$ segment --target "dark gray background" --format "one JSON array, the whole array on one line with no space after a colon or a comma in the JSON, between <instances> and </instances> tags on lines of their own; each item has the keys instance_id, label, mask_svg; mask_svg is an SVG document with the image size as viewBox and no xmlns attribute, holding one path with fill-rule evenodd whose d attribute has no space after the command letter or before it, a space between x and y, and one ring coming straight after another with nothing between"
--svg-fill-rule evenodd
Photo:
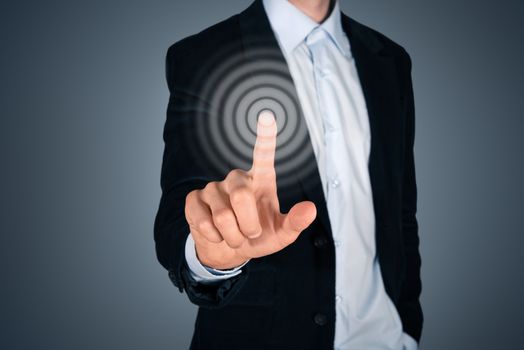
<instances>
[{"instance_id":1,"label":"dark gray background","mask_svg":"<svg viewBox=\"0 0 524 350\"><path fill-rule=\"evenodd\" d=\"M163 142L161 137L168 95L164 77L164 53L170 44L246 8L250 0L164 1L48 1L3 1L0 6L1 156L1 270L0 349L185 349L189 345L196 309L172 284L156 260L153 242L153 222L160 196L159 180ZM521 0L489 1L342 0L342 9L352 17L381 31L405 47L412 56L416 106L416 150L423 284L423 305L426 319L421 349L516 349L520 343L524 309L521 253L524 240L522 224L524 166L522 161L523 101L522 91L524 52L522 45L523 6Z\"/></svg>"}]
</instances>

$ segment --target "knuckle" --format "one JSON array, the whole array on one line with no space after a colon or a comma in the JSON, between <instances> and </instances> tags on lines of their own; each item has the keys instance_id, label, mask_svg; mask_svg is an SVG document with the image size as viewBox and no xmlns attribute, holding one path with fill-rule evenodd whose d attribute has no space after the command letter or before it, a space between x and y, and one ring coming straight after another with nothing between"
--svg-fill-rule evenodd
<instances>
[{"instance_id":1,"label":"knuckle","mask_svg":"<svg viewBox=\"0 0 524 350\"><path fill-rule=\"evenodd\" d=\"M223 225L230 224L234 219L234 213L228 208L222 208L224 209L219 209L214 212L213 214L213 218L217 224L218 225L222 226Z\"/></svg>"},{"instance_id":2,"label":"knuckle","mask_svg":"<svg viewBox=\"0 0 524 350\"><path fill-rule=\"evenodd\" d=\"M196 200L196 199L198 196L198 190L194 190L186 195L185 201L184 212L185 216L189 223L190 220L191 222L191 213L190 209L192 205Z\"/></svg>"},{"instance_id":3,"label":"knuckle","mask_svg":"<svg viewBox=\"0 0 524 350\"><path fill-rule=\"evenodd\" d=\"M212 181L208 183L207 183L203 190L203 191L208 192L206 193L212 192L216 190L218 186L218 183L216 181Z\"/></svg>"},{"instance_id":4,"label":"knuckle","mask_svg":"<svg viewBox=\"0 0 524 350\"><path fill-rule=\"evenodd\" d=\"M186 195L185 201L186 205L192 202L197 198L199 190L194 190L190 192Z\"/></svg>"},{"instance_id":5,"label":"knuckle","mask_svg":"<svg viewBox=\"0 0 524 350\"><path fill-rule=\"evenodd\" d=\"M233 169L227 174L226 179L227 180L235 179L238 178L245 177L245 173L243 170L239 169Z\"/></svg>"},{"instance_id":6,"label":"knuckle","mask_svg":"<svg viewBox=\"0 0 524 350\"><path fill-rule=\"evenodd\" d=\"M208 232L207 232L203 234L204 238L208 241L214 243L219 243L223 240L222 236Z\"/></svg>"},{"instance_id":7,"label":"knuckle","mask_svg":"<svg viewBox=\"0 0 524 350\"><path fill-rule=\"evenodd\" d=\"M231 248L235 249L241 247L244 242L245 239L242 237L240 236L236 237L236 236L227 240L226 241L227 245Z\"/></svg>"},{"instance_id":8,"label":"knuckle","mask_svg":"<svg viewBox=\"0 0 524 350\"><path fill-rule=\"evenodd\" d=\"M196 230L203 234L209 232L213 229L213 223L208 219L203 219L196 223Z\"/></svg>"},{"instance_id":9,"label":"knuckle","mask_svg":"<svg viewBox=\"0 0 524 350\"><path fill-rule=\"evenodd\" d=\"M281 248L282 249L293 243L298 239L299 235L300 234L291 234L288 232L279 232L281 233L277 235L278 239L278 242Z\"/></svg>"},{"instance_id":10,"label":"knuckle","mask_svg":"<svg viewBox=\"0 0 524 350\"><path fill-rule=\"evenodd\" d=\"M232 203L237 204L239 204L247 200L248 200L252 193L250 189L246 186L240 186L231 191L230 195L230 199Z\"/></svg>"}]
</instances>

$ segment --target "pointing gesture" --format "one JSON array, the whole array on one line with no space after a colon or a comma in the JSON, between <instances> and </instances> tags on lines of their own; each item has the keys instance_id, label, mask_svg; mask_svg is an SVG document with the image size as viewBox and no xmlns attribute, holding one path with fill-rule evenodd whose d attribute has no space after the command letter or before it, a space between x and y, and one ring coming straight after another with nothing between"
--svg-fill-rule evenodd
<instances>
[{"instance_id":1,"label":"pointing gesture","mask_svg":"<svg viewBox=\"0 0 524 350\"><path fill-rule=\"evenodd\" d=\"M257 124L257 136L254 148L253 157L253 163L251 173L255 182L264 182L268 185L271 185L276 182L276 176L274 167L274 163L276 147L276 141L277 129L275 117L271 111L262 111L259 116Z\"/></svg>"},{"instance_id":2,"label":"pointing gesture","mask_svg":"<svg viewBox=\"0 0 524 350\"><path fill-rule=\"evenodd\" d=\"M276 174L274 166L277 129L276 121L273 112L264 111L259 114L257 125L257 135L253 153L253 163L251 169L247 172L239 169L231 170L223 181L208 183L204 189L191 191L186 198L185 214L193 236L198 257L202 264L218 269L229 269L240 265L249 259L269 255L281 250L295 241L301 232L311 224L316 216L316 208L312 202L306 201L295 204L287 214L281 214L277 193Z\"/></svg>"}]
</instances>

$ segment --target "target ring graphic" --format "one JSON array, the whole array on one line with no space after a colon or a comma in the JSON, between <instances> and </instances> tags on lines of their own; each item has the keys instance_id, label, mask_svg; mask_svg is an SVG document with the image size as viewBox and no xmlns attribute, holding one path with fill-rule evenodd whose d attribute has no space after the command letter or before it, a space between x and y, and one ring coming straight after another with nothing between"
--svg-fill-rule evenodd
<instances>
[{"instance_id":1,"label":"target ring graphic","mask_svg":"<svg viewBox=\"0 0 524 350\"><path fill-rule=\"evenodd\" d=\"M253 150L256 138L257 118L262 111L269 110L275 115L277 126L277 145L275 157L275 167L279 187L289 188L296 180L297 174L305 174L316 169L316 162L312 161L309 137L294 84L289 73L287 65L279 50L263 46L251 51L248 58L241 53L222 53L214 60L210 60L211 69L203 69L204 74L200 74L197 78L201 85L198 96L203 102L202 107L196 109L196 126L198 147L201 161L207 162L215 169L224 174L235 168L249 170L252 164Z\"/></svg>"}]
</instances>

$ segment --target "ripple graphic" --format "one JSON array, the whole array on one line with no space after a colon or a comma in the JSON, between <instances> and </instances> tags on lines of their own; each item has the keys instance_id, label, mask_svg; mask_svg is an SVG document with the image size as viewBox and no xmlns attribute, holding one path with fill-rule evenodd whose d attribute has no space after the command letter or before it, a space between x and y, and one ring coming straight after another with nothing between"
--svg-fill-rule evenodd
<instances>
[{"instance_id":1,"label":"ripple graphic","mask_svg":"<svg viewBox=\"0 0 524 350\"><path fill-rule=\"evenodd\" d=\"M289 186L300 173L304 174L315 169L317 163L311 160L311 148L307 128L287 65L279 49L259 47L250 51L248 58L240 54L223 53L212 61L212 69L205 69L206 75L199 75L201 87L199 95L206 103L206 108L197 109L196 124L200 153L213 167L222 173L226 173L234 168L247 170L251 167L256 134L257 117L262 110L270 110L275 114L277 125L277 148L275 156L275 167L279 186Z\"/></svg>"}]
</instances>

